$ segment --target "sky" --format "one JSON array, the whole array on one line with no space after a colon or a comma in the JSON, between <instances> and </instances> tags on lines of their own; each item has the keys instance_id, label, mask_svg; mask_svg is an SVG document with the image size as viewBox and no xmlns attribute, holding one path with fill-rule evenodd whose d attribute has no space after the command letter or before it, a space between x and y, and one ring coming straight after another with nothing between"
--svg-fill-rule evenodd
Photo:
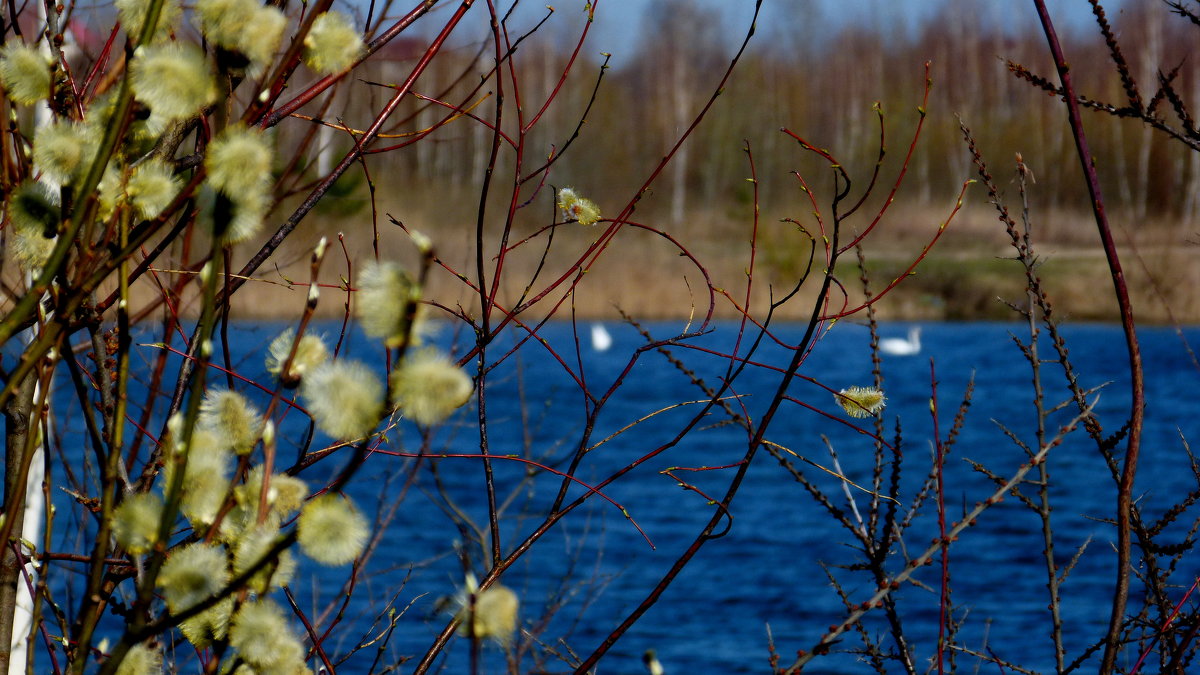
<instances>
[{"instance_id":1,"label":"sky","mask_svg":"<svg viewBox=\"0 0 1200 675\"><path fill-rule=\"evenodd\" d=\"M835 37L842 29L855 25L878 31L885 35L913 36L924 22L936 17L947 4L965 0L763 0L756 40L771 39L772 32L791 31L803 34L786 36L818 40ZM589 49L613 54L612 66L618 68L634 58L641 32L642 19L658 0L596 0L596 18L589 41ZM522 0L518 5L518 25L529 25L542 17L548 5L555 7L556 15L552 24L565 40L573 41L583 20L586 0ZM719 47L731 51L745 34L753 16L754 0L692 0L696 6L717 12L727 43ZM1032 0L973 0L998 25L1020 30L1035 28L1035 14ZM1088 0L1046 0L1060 32L1095 29ZM1111 19L1115 19L1122 6L1133 0L1106 0L1103 4ZM442 2L438 11L448 11L458 3ZM502 11L512 4L511 0L495 0ZM432 28L438 24L433 20L424 24Z\"/></svg>"},{"instance_id":2,"label":"sky","mask_svg":"<svg viewBox=\"0 0 1200 675\"><path fill-rule=\"evenodd\" d=\"M832 35L855 23L886 32L913 33L926 21L937 16L945 5L962 0L764 0L758 25L768 31L774 26L785 25L811 29L815 33ZM598 48L616 54L632 52L639 34L640 19L657 0L599 0L596 27ZM753 16L754 0L694 0L695 4L717 10L730 34L740 39ZM1091 29L1094 25L1090 4L1085 0L1047 0L1047 5L1060 30ZM983 0L983 3L1001 25L1020 25L1034 20L1036 16L1032 0ZM1127 0L1106 0L1102 3L1112 20ZM559 6L567 10L571 2L561 2Z\"/></svg>"}]
</instances>

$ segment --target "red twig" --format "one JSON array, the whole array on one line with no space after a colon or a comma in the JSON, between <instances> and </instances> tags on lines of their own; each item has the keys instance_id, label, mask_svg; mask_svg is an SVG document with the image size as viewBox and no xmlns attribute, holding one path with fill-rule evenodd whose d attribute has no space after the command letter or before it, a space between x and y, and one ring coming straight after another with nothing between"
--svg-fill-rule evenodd
<instances>
[{"instance_id":1,"label":"red twig","mask_svg":"<svg viewBox=\"0 0 1200 675\"><path fill-rule=\"evenodd\" d=\"M899 172L883 204L868 227L853 240L841 248L842 252L850 249L862 241L878 224L889 207L894 203L894 199L910 166L927 114L928 99L932 85L930 74L930 62L926 61L925 66L926 78L922 105L918 109L919 116L918 122ZM880 160L881 162L884 146L884 135L881 127L881 151ZM857 203L851 211L858 207ZM882 112L880 112L881 119L882 123Z\"/></svg>"},{"instance_id":2,"label":"red twig","mask_svg":"<svg viewBox=\"0 0 1200 675\"><path fill-rule=\"evenodd\" d=\"M322 642L322 638L317 635L314 627L296 601L290 589L284 586L283 591L288 603L294 614L301 622L313 643L313 648L324 665L324 669L329 673L334 673L336 672L325 651Z\"/></svg>"},{"instance_id":3,"label":"red twig","mask_svg":"<svg viewBox=\"0 0 1200 675\"><path fill-rule=\"evenodd\" d=\"M823 320L837 319L857 313L869 305L873 305L886 295L916 270L917 266L922 262L937 242L945 232L947 227L960 211L963 205L963 200L966 190L974 181L966 180L960 189L956 204L944 222L940 224L938 229L908 267L881 291L858 306L823 316Z\"/></svg>"},{"instance_id":4,"label":"red twig","mask_svg":"<svg viewBox=\"0 0 1200 675\"><path fill-rule=\"evenodd\" d=\"M216 363L208 362L204 364L211 369L223 373L260 390L265 393L272 395L273 391L265 386L232 370L222 367ZM194 363L200 363L202 360L194 356L165 343L157 343L148 346L157 347ZM290 407L300 410L307 414L307 411L293 400L287 399L283 399L284 403Z\"/></svg>"},{"instance_id":5,"label":"red twig","mask_svg":"<svg viewBox=\"0 0 1200 675\"><path fill-rule=\"evenodd\" d=\"M1116 509L1117 543L1116 577L1109 625L1104 641L1104 652L1099 672L1103 675L1113 672L1120 645L1120 634L1129 592L1132 492L1139 454L1144 411L1144 391L1143 370L1131 303L1126 282L1108 221L1098 176L1084 130L1068 64L1047 9L1044 0L1033 0L1063 87L1063 99L1088 189L1096 224L1111 275L1125 337L1129 363L1131 404L1124 464L1118 487Z\"/></svg>"},{"instance_id":6,"label":"red twig","mask_svg":"<svg viewBox=\"0 0 1200 675\"><path fill-rule=\"evenodd\" d=\"M258 119L253 108L247 111L246 119L251 120L265 128L278 124L281 120L299 109L344 77L347 73L341 73L324 77L300 93L291 100ZM431 8L432 3L422 1L377 38L372 40L358 61L360 63L414 23ZM282 63L279 74L274 80L279 84L272 88L272 100L282 92L283 86L287 81L287 75L298 63L299 48L302 44L300 38L292 41L289 51ZM426 62L440 49L442 41L440 39L431 44L416 71L422 71ZM460 14L473 3L473 0L465 0L459 10ZM451 27L457 24L457 14L447 25ZM306 24L310 25L318 12L314 11ZM302 26L303 31L307 32L307 26ZM313 10L322 9L319 5Z\"/></svg>"},{"instance_id":7,"label":"red twig","mask_svg":"<svg viewBox=\"0 0 1200 675\"><path fill-rule=\"evenodd\" d=\"M1200 577L1197 577L1174 608L1172 612L1163 623L1155 637L1142 653L1137 661L1129 672L1129 675L1136 675L1144 661L1152 651L1161 636L1168 628L1180 612L1190 596L1200 585Z\"/></svg>"}]
</instances>

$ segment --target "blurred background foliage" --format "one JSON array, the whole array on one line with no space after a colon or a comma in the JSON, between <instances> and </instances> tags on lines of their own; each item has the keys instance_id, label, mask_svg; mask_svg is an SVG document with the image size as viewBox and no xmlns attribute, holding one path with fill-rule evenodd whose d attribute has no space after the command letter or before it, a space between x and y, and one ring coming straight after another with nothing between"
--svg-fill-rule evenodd
<instances>
[{"instance_id":1,"label":"blurred background foliage","mask_svg":"<svg viewBox=\"0 0 1200 675\"><path fill-rule=\"evenodd\" d=\"M749 163L739 138L748 142L759 177L761 269L774 284L787 284L807 257L809 241L783 218L813 223L812 209L793 172L803 176L826 203L833 183L829 169L780 131L784 127L834 154L864 188L877 154L881 131L873 108L877 101L885 117L887 151L882 178L892 181L917 123L927 60L933 83L926 124L909 174L883 227L889 246L869 252L882 276L902 268L950 211L961 184L973 175L957 118L972 129L981 150L1006 177L1014 147L1034 175L1030 205L1052 278L1063 278L1062 292L1081 296L1085 303L1075 310L1087 318L1108 318L1112 308L1087 301L1092 280L1105 281L1099 262L1077 253L1093 237L1086 195L1061 105L1011 74L1007 60L1050 78L1054 73L1027 8L981 0L941 3L939 10L901 31L899 9L836 22L798 7L772 13L704 122L651 190L642 196L632 220L655 224L687 242L718 276L743 274L748 254L746 227L752 217ZM732 52L732 35L745 30L710 5L679 0L649 3L638 20L634 54L614 54L579 136L549 179L557 187L572 186L596 200L609 217L636 195L639 178L651 170L709 97ZM1147 264L1134 266L1135 291L1149 298L1168 293L1177 318L1200 319L1190 253L1200 209L1200 155L1134 121L1091 112L1088 132L1119 232ZM432 141L372 157L366 164L375 177L399 188L379 192L381 211L392 213L408 225L449 237L474 233L473 202L491 146L485 126L461 117L432 131ZM1004 255L1004 239L981 190L973 189L947 236L902 292L880 309L887 315L953 318L1005 316L994 256ZM1200 83L1200 66L1184 57L1192 40L1191 25L1158 3L1133 3L1109 16L1142 87L1178 66L1177 88L1191 101ZM606 56L585 47L571 78L562 83L567 100L547 111L531 146L540 154L524 159L529 168L563 147L586 110ZM427 75L430 82L456 82L452 89L421 93L490 120L494 92L475 89L491 57L480 52L481 42L460 44ZM1099 33L1086 23L1063 36L1081 95L1119 105L1124 96ZM419 37L393 42L387 54L364 65L358 77L376 82L376 99L359 96L324 114L360 127L424 44ZM542 40L522 45L513 63L528 84L520 93L530 116L557 83L555 75L570 56L568 44ZM626 272L612 277L601 300L583 303L584 313L609 313L613 304L677 315L690 306L682 295L648 301L620 281L640 276ZM449 108L410 100L392 133L409 134L433 127L450 113ZM530 230L551 221L553 199L544 194L526 211ZM365 207L366 181L346 186L346 206ZM652 248L636 248L651 267L660 263ZM326 136L340 150L352 141L345 133ZM1154 301L1145 318L1166 319Z\"/></svg>"},{"instance_id":2,"label":"blurred background foliage","mask_svg":"<svg viewBox=\"0 0 1200 675\"><path fill-rule=\"evenodd\" d=\"M1032 172L1030 207L1051 293L1078 299L1075 318L1112 319L1114 308L1093 286L1107 283L1101 257L1084 251L1094 237L1086 193L1064 115L1056 99L1013 76L1006 60L1055 80L1032 10L1022 4L972 0L921 3L857 2L840 11L826 3L771 3L727 89L649 191L636 194L641 182L707 102L749 25L726 6L686 0L658 0L600 7L608 27L590 35L566 81L556 79L572 56L572 27L585 19L574 7L552 12L539 39L521 42L511 62L523 89L502 94L522 99L524 121L541 114L521 164L526 175L565 148L564 156L518 218L523 235L554 222L552 187L571 187L598 203L605 217L614 217L628 201L638 199L631 221L650 224L679 239L704 263L720 287L737 288L744 284L754 203L749 156L758 176L759 215L757 273L775 288L790 288L806 264L812 243L789 218L816 230L813 206L795 176L804 177L823 209L832 195L832 171L780 130L785 128L837 157L863 190L876 161L881 135L875 105L883 111L887 152L880 180L894 181L919 117L927 60L932 84L925 125L908 174L866 258L880 285L905 268L951 211L963 182L974 176L958 121L968 126L1001 184L1016 192L1014 149ZM348 259L371 250L371 230L376 229L389 256L412 254L407 239L386 216L433 236L446 263L460 270L471 267L477 199L489 157L496 92L480 83L492 61L485 22L478 19L473 32L454 39L414 87L424 98L407 97L380 145L406 148L370 153L303 224L295 245L285 245L276 284L258 284L263 300L242 311L265 316L294 304L273 302L305 265L305 251L320 235L344 232ZM1200 273L1190 249L1200 238L1200 155L1135 121L1090 111L1087 128L1120 244L1134 257L1127 270L1144 321L1200 320ZM977 185L939 244L902 288L878 307L883 318L1007 318L1001 298L1020 283L1001 283L1007 238ZM687 316L696 302L691 282L682 283L677 250L655 235L629 227L613 245L625 250L598 264L574 300L581 316L615 316L614 305L650 316ZM359 67L328 108L311 105L299 113L345 127L323 129L314 143L301 125L280 131L280 144L309 142L310 171L294 171L288 189L298 202L315 176L343 155L430 42L415 26ZM1195 29L1161 2L1110 3L1110 19L1141 87L1152 88L1159 74L1178 68L1174 86L1191 103L1200 85L1200 64L1185 58ZM1081 96L1119 104L1125 99L1105 45L1081 1L1065 25L1064 44ZM597 236L582 228L561 233L550 263L567 262ZM514 298L539 264L541 245L517 251L508 263L529 273L510 276ZM434 276L429 289L446 303L470 305L464 286L451 275ZM888 194L876 189L873 201L847 225L865 228ZM526 30L546 19L548 8L521 4ZM564 94L543 113L540 104L559 85ZM484 231L501 230L499 205ZM761 282L756 309L769 302L768 286ZM502 123L510 131L522 121L509 114ZM622 52L599 51L615 43ZM341 312L330 302L321 311Z\"/></svg>"}]
</instances>

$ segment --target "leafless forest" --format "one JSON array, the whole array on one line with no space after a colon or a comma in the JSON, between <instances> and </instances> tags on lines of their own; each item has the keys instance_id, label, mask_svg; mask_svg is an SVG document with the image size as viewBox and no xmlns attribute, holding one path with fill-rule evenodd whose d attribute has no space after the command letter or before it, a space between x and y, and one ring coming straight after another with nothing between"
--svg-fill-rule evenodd
<instances>
[{"instance_id":1,"label":"leafless forest","mask_svg":"<svg viewBox=\"0 0 1200 675\"><path fill-rule=\"evenodd\" d=\"M780 130L791 129L816 146L834 149L849 168L861 170L873 165L880 140L875 105L886 115L888 155L883 172L893 172L917 121L928 61L932 84L926 107L928 119L911 162L909 184L897 196L897 213L880 234L896 245L877 254L880 274L891 274L921 246L919 232L940 223L963 182L974 174L959 131L959 120L971 127L984 154L1020 155L1031 173L1030 199L1037 208L1037 231L1049 247L1048 281L1055 291L1076 301L1075 316L1112 319L1116 309L1089 291L1107 275L1100 262L1079 247L1090 239L1088 195L1072 157L1073 141L1056 99L1016 76L1018 66L1043 76L1051 65L1031 16L1006 5L969 0L944 4L943 13L912 34L887 32L886 17L861 17L862 27L829 32L804 11L780 13L787 21L761 26L733 77L665 174L637 204L638 218L662 223L700 247L723 282L740 274L741 263L722 255L739 233L752 197L743 138L754 153L763 230L764 278L782 284L802 254L783 219L801 217L807 210L791 171L812 175L822 160L796 152L796 140ZM517 63L535 99L561 85L563 98L531 135L534 146L548 148L572 131L586 108L585 132L547 178L553 184L582 186L603 205L627 201L640 188L638 177L656 164L714 87L742 26L722 25L715 12L693 2L656 2L642 22L637 52L612 55L610 68L603 54L585 49L575 57L575 77L560 85L556 74L572 57L568 41L536 41L522 48L535 53ZM1085 119L1106 193L1113 196L1120 242L1146 263L1130 270L1147 319L1170 320L1160 298L1169 295L1175 318L1200 319L1200 303L1191 292L1200 276L1186 247L1195 240L1200 206L1200 156L1138 120L1089 111ZM447 188L474 194L491 142L483 127L458 121L439 128L410 152L382 154L367 160L379 185L380 209L403 212L415 227L472 235L471 201L447 197ZM980 189L968 190L964 211L910 286L881 308L885 315L959 318L1000 316L994 297L1021 290L997 278L995 260L1005 249ZM1187 58L1192 28L1153 2L1139 2L1110 17L1134 75L1145 84L1169 73L1178 94L1188 100L1200 84L1200 65ZM599 266L608 283L579 296L584 314L613 315L613 304L677 317L689 305L686 290L674 286L670 250L649 244L629 251L650 266L667 265L664 277L642 280L664 290L661 298L644 298L625 271ZM1080 95L1107 104L1125 97L1103 41L1086 27L1064 34ZM363 67L362 79L391 82L423 45L417 39L394 42L383 61ZM431 67L439 82L452 80L480 59L480 45L466 42ZM413 99L397 134L432 127L443 112ZM347 121L359 118L387 89L355 89L358 99L332 104ZM449 100L477 85L473 75L460 77L453 88L426 93ZM352 205L365 209L363 179L349 177ZM327 228L353 228L343 219L314 221ZM487 107L487 88L476 91L470 103Z\"/></svg>"},{"instance_id":2,"label":"leafless forest","mask_svg":"<svg viewBox=\"0 0 1200 675\"><path fill-rule=\"evenodd\" d=\"M785 284L804 252L786 222L808 212L792 171L811 176L823 161L798 151L789 129L817 147L835 149L848 168L871 168L881 140L875 116L880 109L888 125L883 175L891 175L918 120L927 72L931 80L925 127L913 154L906 188L896 195L895 214L878 236L894 243L870 260L880 275L897 274L921 245L920 231L938 225L972 168L959 133L959 120L970 126L983 153L1019 153L1031 173L1030 200L1038 208L1037 229L1049 246L1048 285L1075 302L1076 317L1112 320L1116 308L1088 290L1106 279L1102 262L1078 245L1088 242L1088 198L1077 166L1063 159L1073 152L1071 137L1054 99L1016 76L1020 67L1042 75L1051 67L1030 17L981 0L945 3L941 14L917 26L915 33L888 31L886 16L832 23L801 11L777 13L783 20L759 27L737 70L665 172L638 200L637 216L689 239L723 285L743 274L726 243L740 233L753 198L743 141L755 157L757 199L764 222L762 279ZM718 13L701 3L670 0L653 3L636 25L641 32L631 53L611 54L588 48L576 52L565 31L520 45L523 57L511 63L529 98L556 97L527 135L530 146L550 154L579 127L581 132L545 179L552 185L581 187L604 207L627 202L709 97L746 26L723 24ZM486 26L474 26L458 32L414 84L427 89L402 101L380 135L390 143L366 154L357 169L346 174L300 229L310 235L365 232L384 214L463 243L474 236L474 198L487 165L492 137L470 117L486 115L495 92L479 82L489 69ZM1136 119L1090 112L1086 120L1106 193L1114 196L1121 242L1140 260L1129 272L1148 321L1200 320L1200 299L1192 291L1200 276L1188 253L1200 216L1200 156ZM998 277L995 260L1006 251L982 194L970 189L962 214L912 283L879 308L884 317L1000 318L994 298L1022 290ZM330 122L315 139L303 126L280 131L279 143L297 149L317 170L351 146L375 109L425 51L429 37L401 34L384 46L304 116ZM687 316L694 300L668 247L641 240L625 251L639 273L602 263L593 272L604 280L576 297L582 315L615 317L615 306L662 316ZM1200 66L1187 58L1190 27L1153 3L1138 1L1112 18L1134 75L1144 83L1169 73L1175 90L1186 101L1200 85ZM1095 33L1077 28L1065 34L1081 96L1107 104L1126 95L1111 73L1107 48ZM247 290L263 299L237 311L277 317L293 272L304 271L303 254L284 246L283 274ZM449 303L462 299L458 282L435 273L429 284ZM310 187L298 175L280 185L283 203ZM536 26L548 13L523 7L519 25ZM399 255L405 238L384 228L380 240ZM513 255L513 263L528 273L536 268L538 255ZM365 237L351 237L351 253L363 253ZM531 230L541 215L517 218ZM464 105L461 116L447 115L450 105ZM569 64L572 78L558 77Z\"/></svg>"}]
</instances>

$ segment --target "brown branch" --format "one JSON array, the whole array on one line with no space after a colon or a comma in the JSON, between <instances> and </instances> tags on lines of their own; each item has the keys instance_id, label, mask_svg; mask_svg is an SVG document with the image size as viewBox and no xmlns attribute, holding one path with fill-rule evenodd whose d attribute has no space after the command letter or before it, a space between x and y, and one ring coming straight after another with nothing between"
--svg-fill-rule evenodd
<instances>
[{"instance_id":1,"label":"brown branch","mask_svg":"<svg viewBox=\"0 0 1200 675\"><path fill-rule=\"evenodd\" d=\"M1083 127L1067 61L1043 0L1033 0L1061 81L1068 117L1091 199L1093 212L1111 275L1125 335L1130 371L1131 406L1124 464L1119 483L1117 498L1117 572L1108 631L1104 641L1104 652L1099 672L1103 675L1113 672L1120 645L1120 636L1129 590L1132 491L1139 453L1144 410L1144 387L1142 362L1127 285L1108 221L1098 176Z\"/></svg>"}]
</instances>

